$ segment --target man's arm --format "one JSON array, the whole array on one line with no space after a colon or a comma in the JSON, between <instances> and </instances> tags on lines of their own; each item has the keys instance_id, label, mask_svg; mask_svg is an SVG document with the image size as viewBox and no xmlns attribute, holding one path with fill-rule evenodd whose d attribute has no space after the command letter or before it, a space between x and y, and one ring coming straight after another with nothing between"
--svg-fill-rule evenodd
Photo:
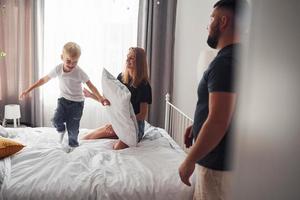
<instances>
[{"instance_id":1,"label":"man's arm","mask_svg":"<svg viewBox=\"0 0 300 200\"><path fill-rule=\"evenodd\" d=\"M218 145L221 140L224 136L227 130L232 119L233 114L235 109L236 99L236 93L220 92L213 92L209 94L209 111L208 116L201 129L193 146L192 147L185 160L180 167L179 171L181 179L185 184L190 185L189 178L193 172L195 167L196 162L201 159L205 156Z\"/></svg>"},{"instance_id":2,"label":"man's arm","mask_svg":"<svg viewBox=\"0 0 300 200\"><path fill-rule=\"evenodd\" d=\"M32 85L27 89L21 93L19 98L22 99L31 91L36 88L48 82L51 78L47 75L45 76L44 77L40 79Z\"/></svg>"},{"instance_id":3,"label":"man's arm","mask_svg":"<svg viewBox=\"0 0 300 200\"><path fill-rule=\"evenodd\" d=\"M204 123L196 140L194 145L192 147L190 152L187 157L187 161L188 160L194 163L202 158L206 155L217 146L225 134L231 121L235 106L236 100L236 94L232 93L220 92L209 93L209 113L207 119Z\"/></svg>"}]
</instances>

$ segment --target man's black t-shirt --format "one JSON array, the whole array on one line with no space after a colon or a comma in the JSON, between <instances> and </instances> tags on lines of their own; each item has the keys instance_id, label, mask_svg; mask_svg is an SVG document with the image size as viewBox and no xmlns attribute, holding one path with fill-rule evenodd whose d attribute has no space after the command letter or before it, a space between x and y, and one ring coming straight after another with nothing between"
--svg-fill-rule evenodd
<instances>
[{"instance_id":1,"label":"man's black t-shirt","mask_svg":"<svg viewBox=\"0 0 300 200\"><path fill-rule=\"evenodd\" d=\"M146 103L151 104L152 102L152 96L151 87L149 83L145 81L143 82L136 88L134 86L127 84L123 83L122 78L122 73L120 73L117 78L117 79L127 87L131 93L131 103L133 107L135 114L138 114L140 111L140 103Z\"/></svg>"},{"instance_id":2,"label":"man's black t-shirt","mask_svg":"<svg viewBox=\"0 0 300 200\"><path fill-rule=\"evenodd\" d=\"M198 86L198 99L195 112L193 128L192 129L193 137L196 138L203 124L207 118L208 114L209 93L214 92L228 92L232 93L235 92L233 87L234 75L234 66L235 62L234 57L234 50L237 45L229 45L220 50L217 55L214 59L210 64L208 68L204 73L202 78ZM217 146L209 153L203 158L197 162L199 164L205 167L216 170L229 170L230 168L228 161L228 150L230 130L230 126L223 138Z\"/></svg>"}]
</instances>

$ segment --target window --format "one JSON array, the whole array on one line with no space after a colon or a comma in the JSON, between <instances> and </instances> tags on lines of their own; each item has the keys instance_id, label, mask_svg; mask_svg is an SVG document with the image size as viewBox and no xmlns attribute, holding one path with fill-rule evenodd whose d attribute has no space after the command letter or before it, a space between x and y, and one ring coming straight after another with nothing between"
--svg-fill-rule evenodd
<instances>
[{"instance_id":1,"label":"window","mask_svg":"<svg viewBox=\"0 0 300 200\"><path fill-rule=\"evenodd\" d=\"M101 73L103 67L107 68L110 72L116 76L123 70L127 53L129 47L136 46L137 42L138 0L45 0L44 31L44 64L40 70L40 77L47 74L56 66L62 62L60 58L62 50L64 44L70 41L74 41L80 45L82 53L78 64L88 75L93 84L97 87L102 95L101 84ZM57 79L51 81L41 88L42 89L43 109L45 126L51 126L51 121L59 94L58 83ZM81 128L94 128L106 122L105 116L103 106L92 100L86 98L84 112L81 122Z\"/></svg>"}]
</instances>

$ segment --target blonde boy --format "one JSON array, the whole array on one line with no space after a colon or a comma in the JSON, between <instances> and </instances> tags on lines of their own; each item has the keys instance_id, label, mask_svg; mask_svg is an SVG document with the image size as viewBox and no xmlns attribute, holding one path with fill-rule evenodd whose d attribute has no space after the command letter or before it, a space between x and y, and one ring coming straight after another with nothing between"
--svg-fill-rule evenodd
<instances>
[{"instance_id":1,"label":"blonde boy","mask_svg":"<svg viewBox=\"0 0 300 200\"><path fill-rule=\"evenodd\" d=\"M78 142L78 137L80 121L84 105L84 97L82 87L82 83L86 84L100 102L104 105L109 105L109 101L100 95L96 87L92 83L87 75L77 64L81 54L81 50L78 44L73 42L69 42L64 45L62 54L61 58L63 62L55 67L50 73L39 80L22 93L20 96L21 99L25 97L30 91L46 83L53 78L58 77L59 81L60 94L60 98L58 98L57 107L54 116L52 120L53 124L56 129L60 134L60 142L62 142L66 128L68 132L69 141L68 146L64 147L65 151L69 152L79 145Z\"/></svg>"}]
</instances>

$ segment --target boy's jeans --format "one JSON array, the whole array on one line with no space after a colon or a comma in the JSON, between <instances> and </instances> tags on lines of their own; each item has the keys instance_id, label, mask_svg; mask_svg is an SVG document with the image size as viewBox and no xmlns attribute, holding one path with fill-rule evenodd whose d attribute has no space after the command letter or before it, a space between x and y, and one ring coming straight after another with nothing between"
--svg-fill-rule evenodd
<instances>
[{"instance_id":1,"label":"boy's jeans","mask_svg":"<svg viewBox=\"0 0 300 200\"><path fill-rule=\"evenodd\" d=\"M54 126L58 132L64 132L66 128L68 132L69 142L69 146L73 147L77 147L79 145L78 142L79 127L84 105L84 101L80 102L71 101L62 97L58 99L57 106L54 116L52 120Z\"/></svg>"}]
</instances>

